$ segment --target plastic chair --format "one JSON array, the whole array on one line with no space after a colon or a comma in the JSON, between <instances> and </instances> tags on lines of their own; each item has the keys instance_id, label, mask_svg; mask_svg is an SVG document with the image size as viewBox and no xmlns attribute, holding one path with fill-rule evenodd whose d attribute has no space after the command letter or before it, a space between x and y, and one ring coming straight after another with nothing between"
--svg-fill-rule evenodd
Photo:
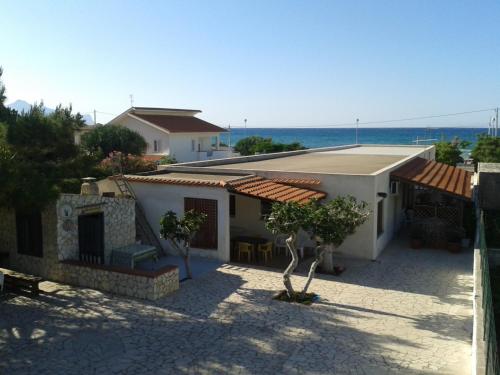
<instances>
[{"instance_id":1,"label":"plastic chair","mask_svg":"<svg viewBox=\"0 0 500 375\"><path fill-rule=\"evenodd\" d=\"M252 244L244 242L238 242L238 258L241 262L241 258L242 254L247 254L248 260L249 263L251 260L252 255L253 251L254 248Z\"/></svg>"},{"instance_id":2,"label":"plastic chair","mask_svg":"<svg viewBox=\"0 0 500 375\"><path fill-rule=\"evenodd\" d=\"M269 254L269 258L272 259L272 251L273 243L271 242L266 242L268 243L258 245L258 253L264 255L265 263L266 265L268 262L268 256Z\"/></svg>"},{"instance_id":3,"label":"plastic chair","mask_svg":"<svg viewBox=\"0 0 500 375\"><path fill-rule=\"evenodd\" d=\"M299 252L300 258L303 259L304 257L304 252L306 247L315 247L314 243L306 232L302 231L300 231L298 235L297 244L297 248Z\"/></svg>"},{"instance_id":4,"label":"plastic chair","mask_svg":"<svg viewBox=\"0 0 500 375\"><path fill-rule=\"evenodd\" d=\"M277 255L281 255L282 251L283 250L285 254L287 254L286 237L285 235L278 235L275 239L274 244L275 252Z\"/></svg>"}]
</instances>

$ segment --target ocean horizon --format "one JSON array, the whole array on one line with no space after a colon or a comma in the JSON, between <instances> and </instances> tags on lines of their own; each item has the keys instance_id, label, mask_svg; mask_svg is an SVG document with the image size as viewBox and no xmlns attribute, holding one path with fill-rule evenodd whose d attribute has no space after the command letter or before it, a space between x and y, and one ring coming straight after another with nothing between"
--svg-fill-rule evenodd
<instances>
[{"instance_id":1,"label":"ocean horizon","mask_svg":"<svg viewBox=\"0 0 500 375\"><path fill-rule=\"evenodd\" d=\"M350 128L236 128L232 128L229 133L221 134L221 141L226 144L230 142L233 147L241 139L252 136L260 136L266 138L272 138L274 142L285 143L299 142L307 148L313 148L356 144L356 128ZM441 140L450 141L457 137L461 140L469 141L472 145L476 142L478 135L487 133L488 128L455 128L451 127L435 128L414 127L410 128L358 128L358 139L360 144L394 144L409 145L422 144L429 145Z\"/></svg>"}]
</instances>

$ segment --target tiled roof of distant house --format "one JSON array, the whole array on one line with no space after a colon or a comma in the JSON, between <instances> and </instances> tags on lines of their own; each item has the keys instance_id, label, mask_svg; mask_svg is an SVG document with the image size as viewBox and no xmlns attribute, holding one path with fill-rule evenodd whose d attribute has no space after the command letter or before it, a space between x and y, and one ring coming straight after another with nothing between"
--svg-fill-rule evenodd
<instances>
[{"instance_id":1,"label":"tiled roof of distant house","mask_svg":"<svg viewBox=\"0 0 500 375\"><path fill-rule=\"evenodd\" d=\"M143 114L133 113L134 116L153 124L171 133L202 132L212 132L216 133L221 132L226 132L226 130L220 127L193 116L178 116L172 115L150 114Z\"/></svg>"},{"instance_id":2,"label":"tiled roof of distant house","mask_svg":"<svg viewBox=\"0 0 500 375\"><path fill-rule=\"evenodd\" d=\"M391 176L402 180L408 182L423 186L432 188L457 196L468 199L472 199L472 179L473 173L462 169L438 162L417 157L391 173Z\"/></svg>"}]
</instances>

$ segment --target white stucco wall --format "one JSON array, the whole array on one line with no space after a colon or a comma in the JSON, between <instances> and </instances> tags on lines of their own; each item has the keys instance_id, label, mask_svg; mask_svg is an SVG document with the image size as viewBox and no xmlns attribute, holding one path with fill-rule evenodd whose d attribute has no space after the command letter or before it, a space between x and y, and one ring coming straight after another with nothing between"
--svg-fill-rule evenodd
<instances>
[{"instance_id":1,"label":"white stucco wall","mask_svg":"<svg viewBox=\"0 0 500 375\"><path fill-rule=\"evenodd\" d=\"M170 142L171 146L170 151L171 155L175 157L179 162L183 162L203 160L198 153L198 147L202 151L206 151L211 150L211 138L215 136L219 137L219 133L170 133ZM192 145L192 140L195 140L195 147L193 152Z\"/></svg>"},{"instance_id":2,"label":"white stucco wall","mask_svg":"<svg viewBox=\"0 0 500 375\"><path fill-rule=\"evenodd\" d=\"M261 207L260 199L251 198L246 196L235 194L235 217L230 217L230 224L233 229L231 235L240 234L268 238L272 238L273 236L265 227L265 222L260 219ZM244 231L244 233L236 233L239 231Z\"/></svg>"},{"instance_id":3,"label":"white stucco wall","mask_svg":"<svg viewBox=\"0 0 500 375\"><path fill-rule=\"evenodd\" d=\"M369 209L374 212L376 208L376 203L374 195L375 185L375 176L367 175L342 175L310 173L303 173L267 171L259 171L258 174L267 178L285 177L296 178L316 178L321 180L321 185L311 187L314 189L328 193L326 200L340 196L352 195L359 201L366 201ZM355 234L347 238L345 242L335 251L351 257L369 259L374 259L376 243L376 232L373 231L376 226L375 216L372 213L366 223L359 227ZM263 226L263 222L259 220L260 210L260 204L258 200L253 203L244 197L238 195L237 202L241 202L244 208L244 217L237 216L231 220L231 224L239 227L243 226L256 233L265 236L270 236Z\"/></svg>"},{"instance_id":4,"label":"white stucco wall","mask_svg":"<svg viewBox=\"0 0 500 375\"><path fill-rule=\"evenodd\" d=\"M155 233L159 233L159 224L161 216L165 214L169 209L181 216L184 214L184 197L210 199L217 200L218 218L218 246L217 250L200 249L192 248L192 254L194 255L215 258L225 261L229 261L230 256L229 249L229 194L226 190L222 188L198 186L197 187L181 185L154 184L131 182L132 187L143 207L146 214L147 219ZM169 253L176 254L175 249L172 249L167 240L160 240L163 246Z\"/></svg>"},{"instance_id":5,"label":"white stucco wall","mask_svg":"<svg viewBox=\"0 0 500 375\"><path fill-rule=\"evenodd\" d=\"M207 159L206 151L211 151L212 137L220 138L220 134L216 132L178 133L169 133L144 123L132 117L127 116L119 121L119 124L137 132L142 135L148 144L146 154L153 155L169 155L176 158L178 162L189 162L203 160ZM154 140L160 140L160 149L154 152ZM194 139L195 146L193 152L192 143ZM199 153L198 149L205 152Z\"/></svg>"},{"instance_id":6,"label":"white stucco wall","mask_svg":"<svg viewBox=\"0 0 500 375\"><path fill-rule=\"evenodd\" d=\"M120 121L120 125L137 132L145 139L148 145L146 152L146 154L153 154L170 155L170 138L168 133L164 131L155 128L137 120L131 117L126 117ZM154 140L160 140L160 149L158 152L154 152Z\"/></svg>"}]
</instances>

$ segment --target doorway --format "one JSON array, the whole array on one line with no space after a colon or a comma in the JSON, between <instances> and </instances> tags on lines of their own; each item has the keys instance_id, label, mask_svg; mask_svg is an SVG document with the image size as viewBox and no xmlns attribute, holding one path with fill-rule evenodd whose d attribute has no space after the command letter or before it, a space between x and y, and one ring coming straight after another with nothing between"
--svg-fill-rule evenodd
<instances>
[{"instance_id":1,"label":"doorway","mask_svg":"<svg viewBox=\"0 0 500 375\"><path fill-rule=\"evenodd\" d=\"M78 228L79 250L79 257L80 261L93 264L104 264L104 213L96 213L94 214L80 215L78 218Z\"/></svg>"}]
</instances>

